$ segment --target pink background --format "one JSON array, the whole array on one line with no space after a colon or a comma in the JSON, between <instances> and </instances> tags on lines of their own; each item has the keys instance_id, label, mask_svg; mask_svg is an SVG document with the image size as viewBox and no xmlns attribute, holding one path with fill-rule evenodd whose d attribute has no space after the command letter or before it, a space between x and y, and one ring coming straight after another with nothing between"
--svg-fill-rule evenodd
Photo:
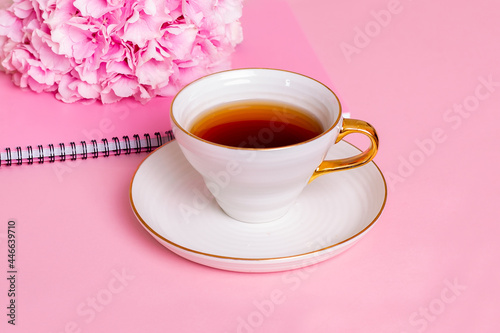
<instances>
[{"instance_id":1,"label":"pink background","mask_svg":"<svg viewBox=\"0 0 500 333\"><path fill-rule=\"evenodd\" d=\"M221 271L189 262L166 250L149 235L136 220L127 201L130 178L145 154L114 158L27 166L0 166L0 298L0 331L19 332L348 332L498 332L500 303L499 234L500 178L498 174L500 134L495 125L499 124L500 88L499 4L492 0L465 1L393 0L332 1L320 0L246 0L243 20L245 40L235 55L234 67L276 67L298 71L323 81L339 94L345 110L354 117L369 121L377 128L382 144L375 160L387 179L389 193L386 208L375 227L356 245L340 256L311 267L293 271L263 274L247 274ZM90 135L123 135L168 129L168 99L158 99L144 107L129 102L113 106L64 105L51 96L19 91L0 73L2 108L0 115L0 147L86 139ZM17 326L7 325L7 221L14 219L17 225ZM111 119L107 126L101 126L103 119Z\"/></svg>"}]
</instances>

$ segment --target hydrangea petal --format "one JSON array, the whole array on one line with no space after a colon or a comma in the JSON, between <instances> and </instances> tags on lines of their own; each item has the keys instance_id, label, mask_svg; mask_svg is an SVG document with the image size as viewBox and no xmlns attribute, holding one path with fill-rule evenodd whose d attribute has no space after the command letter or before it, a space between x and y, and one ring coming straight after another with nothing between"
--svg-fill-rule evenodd
<instances>
[{"instance_id":1,"label":"hydrangea petal","mask_svg":"<svg viewBox=\"0 0 500 333\"><path fill-rule=\"evenodd\" d=\"M78 82L77 89L78 94L83 98L88 99L94 99L98 98L100 94L100 90L98 85L93 84L89 84L85 82Z\"/></svg>"},{"instance_id":2,"label":"hydrangea petal","mask_svg":"<svg viewBox=\"0 0 500 333\"><path fill-rule=\"evenodd\" d=\"M136 69L137 77L140 84L145 85L151 86L153 88L161 87L168 84L168 81L172 73L172 69L170 63L166 61L157 61L152 59Z\"/></svg>"},{"instance_id":3,"label":"hydrangea petal","mask_svg":"<svg viewBox=\"0 0 500 333\"><path fill-rule=\"evenodd\" d=\"M23 34L22 31L22 21L17 18L12 14L8 12L4 11L0 11L0 34L9 38L16 42L21 43Z\"/></svg>"},{"instance_id":4,"label":"hydrangea petal","mask_svg":"<svg viewBox=\"0 0 500 333\"><path fill-rule=\"evenodd\" d=\"M139 89L137 80L130 78L125 76L119 75L119 79L114 83L111 86L111 88L117 96L122 97L129 97L135 94Z\"/></svg>"},{"instance_id":5,"label":"hydrangea petal","mask_svg":"<svg viewBox=\"0 0 500 333\"><path fill-rule=\"evenodd\" d=\"M113 103L130 96L144 104L155 96L171 96L191 80L220 69L226 69L230 64L230 56L242 39L240 20L243 0L16 0L0 9L0 69L10 75L14 84L40 92L54 92L57 99L68 102L99 100L103 103Z\"/></svg>"},{"instance_id":6,"label":"hydrangea petal","mask_svg":"<svg viewBox=\"0 0 500 333\"><path fill-rule=\"evenodd\" d=\"M192 50L198 33L198 29L193 25L184 25L166 29L169 33L167 38L164 39L160 42L178 59L184 59L188 58Z\"/></svg>"},{"instance_id":7,"label":"hydrangea petal","mask_svg":"<svg viewBox=\"0 0 500 333\"><path fill-rule=\"evenodd\" d=\"M77 8L78 8L83 16L89 16L95 18L99 18L106 13L113 9L113 7L108 7L108 2L105 0L75 0L73 4Z\"/></svg>"}]
</instances>

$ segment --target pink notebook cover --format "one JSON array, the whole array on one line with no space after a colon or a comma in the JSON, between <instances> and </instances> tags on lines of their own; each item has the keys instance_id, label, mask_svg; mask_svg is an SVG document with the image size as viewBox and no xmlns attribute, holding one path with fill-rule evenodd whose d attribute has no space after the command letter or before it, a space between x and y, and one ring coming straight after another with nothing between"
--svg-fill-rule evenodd
<instances>
[{"instance_id":1,"label":"pink notebook cover","mask_svg":"<svg viewBox=\"0 0 500 333\"><path fill-rule=\"evenodd\" d=\"M104 105L99 102L91 104L79 103L67 104L59 101L50 93L38 93L21 89L13 84L9 76L0 71L0 98L1 102L0 121L0 156L5 164L6 152L9 148L13 156L18 146L25 151L29 145L36 153L38 144L47 147L50 143L57 149L62 142L69 151L71 142L79 143L84 140L90 148L91 139L101 143L104 137L111 143L113 137L121 138L126 135L132 139L137 133L142 139L145 133L155 139L155 133L159 132L163 135L171 128L169 120L169 109L172 98L158 97L143 105L133 100L123 100L117 103ZM294 71L313 77L328 84L328 79L325 73L287 4L279 0L266 1L265 6L256 1L249 1L244 4L242 21L244 36L244 40L237 48L232 59L232 68L253 67L263 67L276 68ZM260 25L259 29L255 28L256 22ZM266 36L262 36L262 31L266 31Z\"/></svg>"}]
</instances>

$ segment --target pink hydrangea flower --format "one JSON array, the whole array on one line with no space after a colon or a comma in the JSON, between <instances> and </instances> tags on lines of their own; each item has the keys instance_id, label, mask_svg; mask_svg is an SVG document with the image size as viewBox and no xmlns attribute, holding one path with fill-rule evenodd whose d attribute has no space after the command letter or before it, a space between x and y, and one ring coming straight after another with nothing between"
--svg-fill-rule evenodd
<instances>
[{"instance_id":1,"label":"pink hydrangea flower","mask_svg":"<svg viewBox=\"0 0 500 333\"><path fill-rule=\"evenodd\" d=\"M0 10L0 69L10 75L16 85L39 92L53 92L58 99L69 103L81 100L99 100L105 103L114 103L123 98L132 97L144 103L156 96L170 96L192 80L212 72L229 68L231 55L242 40L242 30L239 20L242 14L242 0L15 0Z\"/></svg>"}]
</instances>

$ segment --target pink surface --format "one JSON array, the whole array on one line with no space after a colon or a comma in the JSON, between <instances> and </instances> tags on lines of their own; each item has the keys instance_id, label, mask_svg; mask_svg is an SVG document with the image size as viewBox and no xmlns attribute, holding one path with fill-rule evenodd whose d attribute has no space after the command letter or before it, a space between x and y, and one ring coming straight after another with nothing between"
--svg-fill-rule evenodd
<instances>
[{"instance_id":1,"label":"pink surface","mask_svg":"<svg viewBox=\"0 0 500 333\"><path fill-rule=\"evenodd\" d=\"M351 116L369 121L378 129L381 145L376 161L387 178L389 190L387 206L376 226L355 246L340 256L306 269L268 274L246 274L221 271L189 262L164 249L137 223L128 203L128 186L133 173L144 155L30 166L0 167L0 269L4 277L0 281L0 331L25 332L391 332L499 332L498 316L500 292L498 204L500 200L500 179L498 172L500 133L495 127L499 119L500 92L498 3L482 0L468 3L397 0L344 2L289 0L290 12L283 1L247 0L243 23L247 38L235 58L234 67L260 66L285 68L311 75L333 86ZM110 118L115 127L106 131L109 136L160 130L167 126L168 99L159 99L146 107L122 105L107 107L60 104L50 96L19 92L8 86L8 80L0 74L2 105L0 115L0 147L77 140L84 129L96 129L101 119ZM17 253L16 326L8 325L7 223L11 218L16 221ZM119 108L130 111L120 120ZM16 93L15 106L6 102Z\"/></svg>"}]
</instances>

